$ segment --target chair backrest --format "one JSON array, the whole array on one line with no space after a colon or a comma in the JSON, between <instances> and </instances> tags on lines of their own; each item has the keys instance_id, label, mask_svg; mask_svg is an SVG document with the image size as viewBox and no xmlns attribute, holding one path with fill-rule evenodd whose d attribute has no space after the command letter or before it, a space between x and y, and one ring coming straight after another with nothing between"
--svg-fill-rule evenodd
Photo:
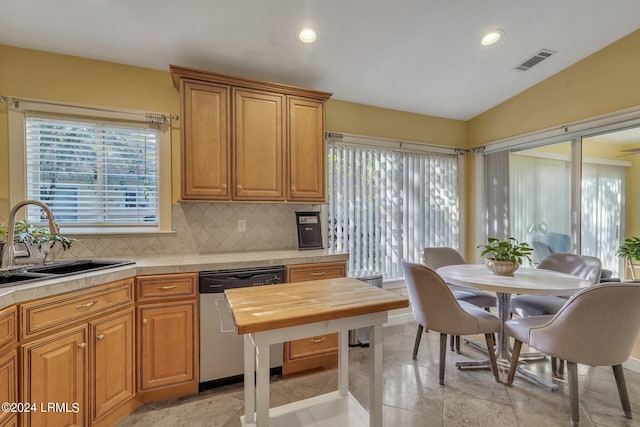
<instances>
[{"instance_id":1,"label":"chair backrest","mask_svg":"<svg viewBox=\"0 0 640 427\"><path fill-rule=\"evenodd\" d=\"M477 320L462 309L451 291L442 278L432 269L424 265L402 261L402 265L405 281L415 320L427 329L450 334L463 334L455 331L468 329L470 324L477 325Z\"/></svg>"},{"instance_id":2,"label":"chair backrest","mask_svg":"<svg viewBox=\"0 0 640 427\"><path fill-rule=\"evenodd\" d=\"M427 266L433 270L436 270L440 267L450 265L465 264L465 260L459 252L452 248L448 247L432 247L424 249L424 261Z\"/></svg>"},{"instance_id":3,"label":"chair backrest","mask_svg":"<svg viewBox=\"0 0 640 427\"><path fill-rule=\"evenodd\" d=\"M599 283L602 269L601 261L595 257L581 255L568 253L552 253L546 257L538 264L537 268L550 270L574 275L582 278L593 284Z\"/></svg>"},{"instance_id":4,"label":"chair backrest","mask_svg":"<svg viewBox=\"0 0 640 427\"><path fill-rule=\"evenodd\" d=\"M584 289L573 295L561 309L547 324L530 329L530 345L545 353L568 361L595 366L613 366L628 360L640 331L640 283L617 283L615 284L599 284Z\"/></svg>"},{"instance_id":5,"label":"chair backrest","mask_svg":"<svg viewBox=\"0 0 640 427\"><path fill-rule=\"evenodd\" d=\"M532 245L534 249L534 259L537 263L550 254L560 252L565 253L571 251L571 243L570 236L566 234L551 232L546 233L541 233L537 234L532 237Z\"/></svg>"}]
</instances>

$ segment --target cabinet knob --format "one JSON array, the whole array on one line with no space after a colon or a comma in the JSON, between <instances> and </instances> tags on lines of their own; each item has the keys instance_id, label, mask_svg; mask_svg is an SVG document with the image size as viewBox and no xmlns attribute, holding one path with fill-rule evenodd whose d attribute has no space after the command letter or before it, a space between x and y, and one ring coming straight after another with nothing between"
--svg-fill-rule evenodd
<instances>
[{"instance_id":1,"label":"cabinet knob","mask_svg":"<svg viewBox=\"0 0 640 427\"><path fill-rule=\"evenodd\" d=\"M291 187L292 192L295 192L296 191L296 187L294 186Z\"/></svg>"},{"instance_id":2,"label":"cabinet knob","mask_svg":"<svg viewBox=\"0 0 640 427\"><path fill-rule=\"evenodd\" d=\"M142 323L144 324L142 325L147 325L148 324L148 320L147 319L143 319Z\"/></svg>"},{"instance_id":3,"label":"cabinet knob","mask_svg":"<svg viewBox=\"0 0 640 427\"><path fill-rule=\"evenodd\" d=\"M97 339L97 340L101 341L105 339L105 335L103 334L100 335L96 337Z\"/></svg>"},{"instance_id":4,"label":"cabinet knob","mask_svg":"<svg viewBox=\"0 0 640 427\"><path fill-rule=\"evenodd\" d=\"M221 188L226 189L227 188L227 184L223 184L222 183Z\"/></svg>"},{"instance_id":5,"label":"cabinet knob","mask_svg":"<svg viewBox=\"0 0 640 427\"><path fill-rule=\"evenodd\" d=\"M80 349L85 349L86 345L86 343L82 342L84 343L79 343L78 346Z\"/></svg>"},{"instance_id":6,"label":"cabinet knob","mask_svg":"<svg viewBox=\"0 0 640 427\"><path fill-rule=\"evenodd\" d=\"M237 186L237 190L238 188L240 190L242 187L239 183Z\"/></svg>"}]
</instances>

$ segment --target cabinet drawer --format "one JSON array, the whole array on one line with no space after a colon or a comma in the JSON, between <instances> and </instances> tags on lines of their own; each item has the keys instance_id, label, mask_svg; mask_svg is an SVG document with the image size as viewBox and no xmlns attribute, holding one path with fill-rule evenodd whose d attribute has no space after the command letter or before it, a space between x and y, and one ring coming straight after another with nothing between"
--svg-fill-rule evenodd
<instances>
[{"instance_id":1,"label":"cabinet drawer","mask_svg":"<svg viewBox=\"0 0 640 427\"><path fill-rule=\"evenodd\" d=\"M0 311L0 352L9 347L17 342L17 336L18 332L17 325L17 306L12 306Z\"/></svg>"},{"instance_id":2,"label":"cabinet drawer","mask_svg":"<svg viewBox=\"0 0 640 427\"><path fill-rule=\"evenodd\" d=\"M288 348L288 359L291 360L308 357L312 357L324 354L333 353L338 350L338 334L336 333L301 339L290 342Z\"/></svg>"},{"instance_id":3,"label":"cabinet drawer","mask_svg":"<svg viewBox=\"0 0 640 427\"><path fill-rule=\"evenodd\" d=\"M288 282L296 282L312 280L346 277L346 262L330 262L325 263L303 264L287 267L287 278Z\"/></svg>"},{"instance_id":4,"label":"cabinet drawer","mask_svg":"<svg viewBox=\"0 0 640 427\"><path fill-rule=\"evenodd\" d=\"M68 326L74 322L84 320L101 313L133 303L133 279L127 279L85 290L42 299L20 305L20 309L22 321L22 340L34 335L57 327Z\"/></svg>"},{"instance_id":5,"label":"cabinet drawer","mask_svg":"<svg viewBox=\"0 0 640 427\"><path fill-rule=\"evenodd\" d=\"M179 297L181 298L196 297L198 282L198 273L189 273L187 274L180 274L141 276L136 279L136 301L152 301Z\"/></svg>"}]
</instances>

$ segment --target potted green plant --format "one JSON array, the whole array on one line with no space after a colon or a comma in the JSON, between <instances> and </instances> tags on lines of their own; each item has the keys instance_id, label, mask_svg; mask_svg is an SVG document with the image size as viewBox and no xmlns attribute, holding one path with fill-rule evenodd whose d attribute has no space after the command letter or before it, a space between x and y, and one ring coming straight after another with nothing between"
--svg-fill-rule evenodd
<instances>
[{"instance_id":1,"label":"potted green plant","mask_svg":"<svg viewBox=\"0 0 640 427\"><path fill-rule=\"evenodd\" d=\"M617 256L624 259L626 265L630 270L632 279L636 280L635 269L640 261L640 238L636 237L632 237L630 238L626 238L624 242L619 248L616 253Z\"/></svg>"},{"instance_id":2,"label":"potted green plant","mask_svg":"<svg viewBox=\"0 0 640 427\"><path fill-rule=\"evenodd\" d=\"M15 233L14 244L20 243L24 245L25 250L21 252L23 259L25 256L30 264L33 261L46 262L49 251L57 244L61 246L63 250L69 249L74 239L58 234L51 233L48 228L34 225L24 220L18 220L15 224ZM6 239L8 226L0 223L0 239Z\"/></svg>"},{"instance_id":3,"label":"potted green plant","mask_svg":"<svg viewBox=\"0 0 640 427\"><path fill-rule=\"evenodd\" d=\"M488 237L486 245L479 245L478 248L482 248L481 254L485 259L485 263L490 270L495 273L501 275L512 275L519 267L525 259L531 261L531 255L534 249L525 242L520 242L516 239L512 237L505 239L500 239L493 237Z\"/></svg>"}]
</instances>

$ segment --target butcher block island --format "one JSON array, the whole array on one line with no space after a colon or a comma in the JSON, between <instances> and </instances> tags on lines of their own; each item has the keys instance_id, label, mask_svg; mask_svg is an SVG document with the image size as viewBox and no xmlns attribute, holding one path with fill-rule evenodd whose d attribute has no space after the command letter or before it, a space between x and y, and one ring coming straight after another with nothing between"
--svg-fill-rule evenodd
<instances>
[{"instance_id":1,"label":"butcher block island","mask_svg":"<svg viewBox=\"0 0 640 427\"><path fill-rule=\"evenodd\" d=\"M245 415L241 418L243 426L332 426L341 425L378 427L382 425L382 326L388 319L388 310L408 307L409 303L406 298L373 286L353 278L337 278L258 287L225 290L235 321L238 334L244 335L244 378L251 378L256 371L256 382L246 380L244 385L245 403ZM283 342L335 332L339 332L338 390L333 392L274 408L269 409L269 346ZM370 365L370 410L368 414L348 390L348 330L370 326L370 345L369 349Z\"/></svg>"}]
</instances>

